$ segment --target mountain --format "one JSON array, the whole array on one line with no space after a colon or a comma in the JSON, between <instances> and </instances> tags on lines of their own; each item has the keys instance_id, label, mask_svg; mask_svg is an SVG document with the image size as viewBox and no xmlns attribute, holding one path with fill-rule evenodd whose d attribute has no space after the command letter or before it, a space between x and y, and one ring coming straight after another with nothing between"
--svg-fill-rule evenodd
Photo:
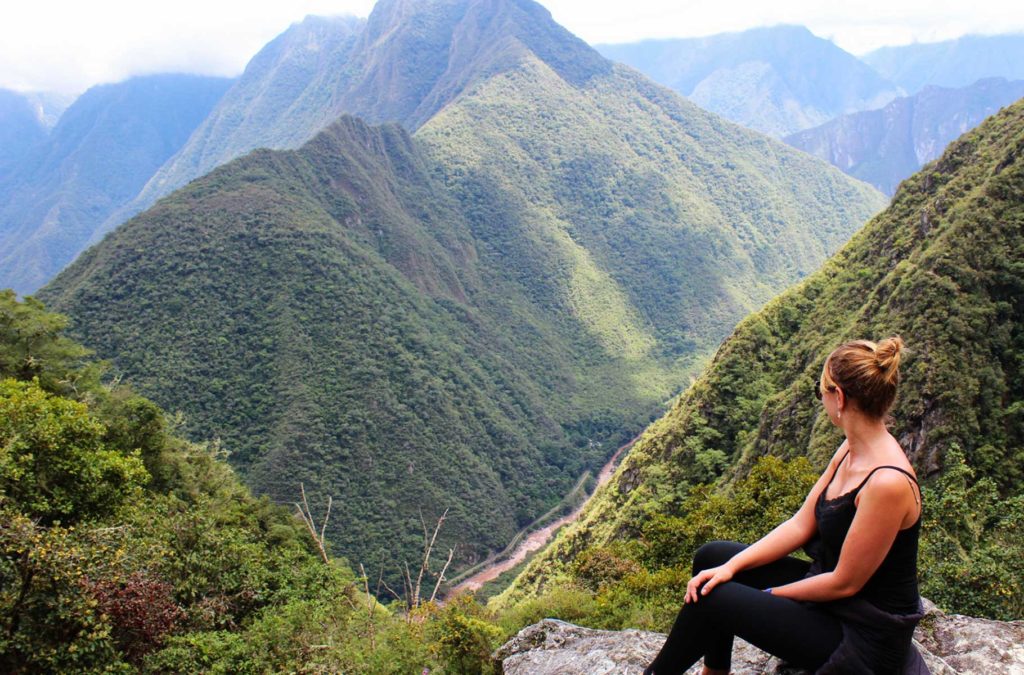
<instances>
[{"instance_id":1,"label":"mountain","mask_svg":"<svg viewBox=\"0 0 1024 675\"><path fill-rule=\"evenodd\" d=\"M441 3L380 2L365 25L394 47L374 71L395 77L376 100L412 101L403 91L428 91L403 74L412 44L443 51L428 72L457 73L466 86L413 134L393 123L375 127L345 116L298 151L257 150L198 179L115 230L57 277L40 295L73 318L75 333L168 410L182 410L190 436L221 439L250 486L280 501L293 502L300 482L314 495L336 497L329 533L339 550L356 562L381 563L416 559L423 525L450 508L440 542L457 548L455 566L464 566L507 544L516 531L558 503L586 470L595 468L672 395L736 320L815 266L885 201L879 193L805 154L711 115L628 69L612 64L553 22L540 6L524 0L469 0ZM383 43L358 37L376 56Z\"/></svg>"},{"instance_id":2,"label":"mountain","mask_svg":"<svg viewBox=\"0 0 1024 675\"><path fill-rule=\"evenodd\" d=\"M636 43L596 46L607 57L634 67L652 79L679 92L698 105L750 128L776 136L782 136L821 124L839 115L883 106L900 93L897 88L853 56L826 40L815 36L804 27L784 25L689 39L649 40Z\"/></svg>"},{"instance_id":3,"label":"mountain","mask_svg":"<svg viewBox=\"0 0 1024 675\"><path fill-rule=\"evenodd\" d=\"M467 2L460 0L389 0L378 3L367 21L348 17L331 18L308 17L267 45L251 62L243 75L184 148L152 179L136 201L108 222L110 228L159 198L216 166L258 147L296 148L342 114L354 114L370 122L396 121L413 131L477 80L505 67L507 41L514 40L541 55L564 74L573 68L608 70L607 62L551 20L545 9L535 3ZM394 26L420 20L416 28L394 31Z\"/></svg>"},{"instance_id":4,"label":"mountain","mask_svg":"<svg viewBox=\"0 0 1024 675\"><path fill-rule=\"evenodd\" d=\"M598 561L610 569L678 556L679 575L686 575L685 546L673 539L684 531L716 539L714 523L728 522L727 510L756 519L765 505L776 510L794 481L774 462L747 476L761 457L804 458L812 483L842 439L811 393L829 351L845 340L901 334L909 348L890 428L923 479L926 515L921 567L927 596L960 609L1019 619L1023 598L1019 520L1024 511L1024 378L1024 226L1024 101L1004 109L948 147L942 157L902 183L891 204L818 271L741 322L717 352L710 366L664 417L647 430L610 481L587 506L581 518L529 565L502 601L529 596L572 574L581 560ZM689 489L719 478L715 491ZM671 576L648 568L646 580Z\"/></svg>"},{"instance_id":5,"label":"mountain","mask_svg":"<svg viewBox=\"0 0 1024 675\"><path fill-rule=\"evenodd\" d=\"M136 78L118 84L97 86L84 93L63 115L44 143L39 143L8 171L0 186L0 287L11 287L20 293L32 293L78 254L110 213L136 195L149 176L184 142L228 86L230 80L186 75L156 75Z\"/></svg>"},{"instance_id":6,"label":"mountain","mask_svg":"<svg viewBox=\"0 0 1024 675\"><path fill-rule=\"evenodd\" d=\"M0 181L2 181L6 170L24 156L32 147L45 139L47 131L28 98L20 93L0 88Z\"/></svg>"},{"instance_id":7,"label":"mountain","mask_svg":"<svg viewBox=\"0 0 1024 675\"><path fill-rule=\"evenodd\" d=\"M21 95L28 100L42 125L49 131L55 127L61 116L74 101L78 98L78 94L71 94L60 92L25 92Z\"/></svg>"},{"instance_id":8,"label":"mountain","mask_svg":"<svg viewBox=\"0 0 1024 675\"><path fill-rule=\"evenodd\" d=\"M365 21L351 17L308 17L266 45L249 63L244 72L222 97L170 161L151 178L142 194L125 212L131 215L150 205L159 197L210 171L215 167L259 147L278 148L298 147L341 113L329 114L335 90L333 79L341 77L347 68L347 55ZM126 219L119 213L103 229L109 229Z\"/></svg>"},{"instance_id":9,"label":"mountain","mask_svg":"<svg viewBox=\"0 0 1024 675\"><path fill-rule=\"evenodd\" d=\"M845 115L816 128L802 131L785 138L785 142L831 163L848 174L873 185L884 193L892 195L900 182L928 162L938 157L949 143L1004 106L1024 97L1024 80L1010 81L1000 78L987 78L967 87L956 89L928 86L913 96L896 99L882 109Z\"/></svg>"},{"instance_id":10,"label":"mountain","mask_svg":"<svg viewBox=\"0 0 1024 675\"><path fill-rule=\"evenodd\" d=\"M915 93L929 85L958 88L966 86L985 78L1000 77L1012 80L1024 80L1024 33L991 36L967 35L957 39L942 42L914 44L896 47L884 47L862 56L864 62L911 94Z\"/></svg>"}]
</instances>

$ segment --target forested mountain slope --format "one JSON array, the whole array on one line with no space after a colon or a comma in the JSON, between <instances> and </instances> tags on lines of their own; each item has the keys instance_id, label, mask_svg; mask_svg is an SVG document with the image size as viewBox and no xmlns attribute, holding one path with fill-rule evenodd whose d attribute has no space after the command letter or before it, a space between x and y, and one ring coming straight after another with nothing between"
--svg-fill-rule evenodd
<instances>
[{"instance_id":1,"label":"forested mountain slope","mask_svg":"<svg viewBox=\"0 0 1024 675\"><path fill-rule=\"evenodd\" d=\"M964 87L984 78L1001 77L1012 80L1024 80L1024 34L989 35L967 35L957 39L931 43L920 43L894 47L883 47L862 56L862 60L884 76L904 88L910 95L929 85L949 87Z\"/></svg>"},{"instance_id":2,"label":"forested mountain slope","mask_svg":"<svg viewBox=\"0 0 1024 675\"><path fill-rule=\"evenodd\" d=\"M831 163L848 174L869 183L889 195L894 193L899 183L926 163L938 157L949 143L1004 106L1024 97L1024 80L1008 81L1002 78L988 78L959 89L929 86L912 96L897 99L881 109L845 115L816 128L802 131L785 138L785 142Z\"/></svg>"},{"instance_id":3,"label":"forested mountain slope","mask_svg":"<svg viewBox=\"0 0 1024 675\"><path fill-rule=\"evenodd\" d=\"M10 290L0 292L0 569L0 670L6 673L331 672L395 673L459 668L462 656L443 627L463 624L474 609L464 601L420 608L415 623L375 602L348 564L335 556L330 541L323 553L292 510L252 496L225 462L215 443L191 443L176 435L174 419L122 383L101 380L105 367L62 333L67 318L47 312L33 299L18 303ZM456 644L465 646L483 635L496 640L497 627L486 623Z\"/></svg>"},{"instance_id":4,"label":"forested mountain slope","mask_svg":"<svg viewBox=\"0 0 1024 675\"><path fill-rule=\"evenodd\" d=\"M121 83L94 87L81 96L63 115L49 136L21 154L21 160L0 174L0 287L11 287L20 293L30 293L42 285L81 251L112 212L135 196L155 170L181 146L231 83L228 79L183 75L158 75L135 78Z\"/></svg>"},{"instance_id":5,"label":"forested mountain slope","mask_svg":"<svg viewBox=\"0 0 1024 675\"><path fill-rule=\"evenodd\" d=\"M1024 611L1024 590L1021 586L1019 518L1024 514L1024 386L1021 373L1024 333L1024 101L1008 107L954 143L940 158L904 182L890 205L817 272L745 320L721 346L709 368L664 417L648 429L608 485L588 505L582 517L526 569L503 600L507 602L574 577L573 561L635 546L634 559L666 557L670 538L715 534L716 509L742 511L751 517L762 508L776 508L788 488L778 474L753 492L729 493L761 455L810 459L814 471L820 471L841 440L811 392L828 352L843 340L901 334L910 348L891 427L924 481L927 514L922 568L927 592L962 611L980 611L1015 619ZM688 500L689 488L718 477L720 499L705 491ZM683 568L686 547L676 542L672 559Z\"/></svg>"},{"instance_id":6,"label":"forested mountain slope","mask_svg":"<svg viewBox=\"0 0 1024 675\"><path fill-rule=\"evenodd\" d=\"M702 107L755 130L777 136L782 136L819 125L841 114L880 107L898 95L899 89L858 60L829 41L815 36L804 27L783 25L698 38L642 41L637 43L597 46L598 50L607 57L634 67L655 81L677 91Z\"/></svg>"},{"instance_id":7,"label":"forested mountain slope","mask_svg":"<svg viewBox=\"0 0 1024 675\"><path fill-rule=\"evenodd\" d=\"M58 277L42 295L73 318L75 332L166 408L185 412L189 431L200 438L221 437L251 486L281 500L294 500L299 481L337 500L330 533L352 561L413 560L421 544L420 509L428 521L451 506L441 541L457 548L456 566L504 546L515 531L557 503L587 468L593 469L685 383L699 361L741 317L817 265L884 201L880 194L801 152L722 120L602 57L556 25L538 5L523 0L465 1L459 7L469 24L429 37L423 26L444 25L448 14L400 16L384 34L416 33L425 43L442 45L447 72L473 73L457 95L411 137L395 125L373 128L347 117L298 152L258 151L201 178L117 230ZM401 73L400 60L379 64L388 73ZM440 11L433 3L412 4L423 11Z\"/></svg>"}]
</instances>

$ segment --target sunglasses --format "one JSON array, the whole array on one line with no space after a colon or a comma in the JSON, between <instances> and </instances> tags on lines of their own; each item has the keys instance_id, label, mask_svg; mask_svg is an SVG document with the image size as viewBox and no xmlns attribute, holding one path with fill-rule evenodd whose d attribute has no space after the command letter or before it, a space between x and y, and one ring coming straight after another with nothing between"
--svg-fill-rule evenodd
<instances>
[{"instance_id":1,"label":"sunglasses","mask_svg":"<svg viewBox=\"0 0 1024 675\"><path fill-rule=\"evenodd\" d=\"M822 385L820 381L814 384L816 385L813 388L815 398L820 401L822 400ZM825 387L830 393L834 393L837 388L835 385L830 385Z\"/></svg>"}]
</instances>

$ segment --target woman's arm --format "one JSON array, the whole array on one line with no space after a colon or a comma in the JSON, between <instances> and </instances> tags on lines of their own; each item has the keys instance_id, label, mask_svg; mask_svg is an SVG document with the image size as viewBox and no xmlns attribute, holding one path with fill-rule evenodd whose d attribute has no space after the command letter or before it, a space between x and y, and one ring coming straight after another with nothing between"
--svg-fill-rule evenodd
<instances>
[{"instance_id":1,"label":"woman's arm","mask_svg":"<svg viewBox=\"0 0 1024 675\"><path fill-rule=\"evenodd\" d=\"M773 594L796 600L822 602L848 597L859 592L878 568L888 553L909 510L917 508L916 498L905 477L895 472L884 471L875 474L860 493L856 513L840 552L840 556L835 570L772 589Z\"/></svg>"},{"instance_id":2,"label":"woman's arm","mask_svg":"<svg viewBox=\"0 0 1024 675\"><path fill-rule=\"evenodd\" d=\"M809 541L816 531L815 503L836 470L840 459L848 448L845 440L835 454L822 474L805 499L803 504L796 514L756 542L739 553L722 566L702 571L690 580L684 602L696 601L697 591L703 583L703 594L707 593L717 585L729 580L739 571L756 567L775 561L791 553Z\"/></svg>"}]
</instances>

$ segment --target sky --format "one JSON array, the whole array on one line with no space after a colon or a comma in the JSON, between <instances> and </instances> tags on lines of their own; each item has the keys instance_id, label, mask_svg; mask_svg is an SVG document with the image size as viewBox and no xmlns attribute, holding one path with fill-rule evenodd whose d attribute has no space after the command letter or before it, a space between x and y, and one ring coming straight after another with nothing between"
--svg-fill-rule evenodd
<instances>
[{"instance_id":1,"label":"sky","mask_svg":"<svg viewBox=\"0 0 1024 675\"><path fill-rule=\"evenodd\" d=\"M179 0L155 3L150 0L22 0L0 8L0 89L78 93L95 84L119 81L131 76L161 72L182 72L229 76L239 75L248 60L268 41L308 14L367 16L374 0ZM1019 0L864 0L848 3L819 0L640 0L541 0L557 21L591 44L635 41L647 38L690 37L784 23L801 24L850 52L860 54L881 46L952 39L968 33L989 34L1024 31L1024 3Z\"/></svg>"}]
</instances>

